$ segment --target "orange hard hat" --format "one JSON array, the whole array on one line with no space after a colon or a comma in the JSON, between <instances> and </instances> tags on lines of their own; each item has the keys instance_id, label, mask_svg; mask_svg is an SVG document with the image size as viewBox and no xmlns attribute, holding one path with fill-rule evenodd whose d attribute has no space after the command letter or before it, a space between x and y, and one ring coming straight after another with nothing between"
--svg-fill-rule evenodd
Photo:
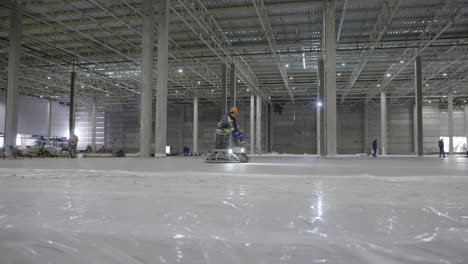
<instances>
[{"instance_id":1,"label":"orange hard hat","mask_svg":"<svg viewBox=\"0 0 468 264\"><path fill-rule=\"evenodd\" d=\"M238 109L235 107L234 107L230 109L230 112L236 114L238 114Z\"/></svg>"}]
</instances>

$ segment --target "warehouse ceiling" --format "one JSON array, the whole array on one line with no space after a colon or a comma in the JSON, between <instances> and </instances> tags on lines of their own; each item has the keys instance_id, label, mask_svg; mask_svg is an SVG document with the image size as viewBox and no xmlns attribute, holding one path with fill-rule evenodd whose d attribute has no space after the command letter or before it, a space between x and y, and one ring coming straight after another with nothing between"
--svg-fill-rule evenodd
<instances>
[{"instance_id":1,"label":"warehouse ceiling","mask_svg":"<svg viewBox=\"0 0 468 264\"><path fill-rule=\"evenodd\" d=\"M219 104L221 95L221 64L236 65L237 96L240 102L254 94L276 103L309 103L315 100L317 89L317 63L321 53L322 1L252 0L214 0L210 1L190 0L170 0L169 87L169 104L190 103L196 93L204 103ZM380 91L386 90L392 103L414 102L414 60L418 54L422 60L424 94L426 101L443 99L449 86L454 87L456 101L461 103L468 98L468 0L404 0L400 1L360 0L336 0L337 64L337 100L339 104L353 104L371 101L378 98ZM20 89L23 94L66 102L68 97L72 69L77 73L76 88L80 103L91 102L91 97L98 97L103 104L116 105L137 105L141 87L142 19L143 0L20 0L20 7L23 12L23 39L21 45ZM6 89L11 0L0 0L0 88ZM157 36L157 7L156 3L155 31ZM156 85L157 72L154 68L154 90ZM156 56L157 37L154 46Z\"/></svg>"}]
</instances>

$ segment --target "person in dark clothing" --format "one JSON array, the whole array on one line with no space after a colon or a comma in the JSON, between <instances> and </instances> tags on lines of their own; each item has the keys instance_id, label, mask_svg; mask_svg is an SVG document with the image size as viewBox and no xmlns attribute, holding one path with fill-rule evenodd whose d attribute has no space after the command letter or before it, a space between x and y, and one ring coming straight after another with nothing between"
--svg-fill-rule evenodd
<instances>
[{"instance_id":1,"label":"person in dark clothing","mask_svg":"<svg viewBox=\"0 0 468 264\"><path fill-rule=\"evenodd\" d=\"M86 153L92 153L93 151L92 146L91 145L87 145L85 152Z\"/></svg>"},{"instance_id":2,"label":"person in dark clothing","mask_svg":"<svg viewBox=\"0 0 468 264\"><path fill-rule=\"evenodd\" d=\"M372 143L372 150L373 148L372 155L373 157L377 157L377 139L374 139Z\"/></svg>"},{"instance_id":3,"label":"person in dark clothing","mask_svg":"<svg viewBox=\"0 0 468 264\"><path fill-rule=\"evenodd\" d=\"M185 145L183 150L184 152L184 156L189 156L189 151L190 151L188 147L186 146Z\"/></svg>"},{"instance_id":4,"label":"person in dark clothing","mask_svg":"<svg viewBox=\"0 0 468 264\"><path fill-rule=\"evenodd\" d=\"M439 149L440 150L439 153L439 157L446 157L444 149L444 142L442 138L438 143Z\"/></svg>"}]
</instances>

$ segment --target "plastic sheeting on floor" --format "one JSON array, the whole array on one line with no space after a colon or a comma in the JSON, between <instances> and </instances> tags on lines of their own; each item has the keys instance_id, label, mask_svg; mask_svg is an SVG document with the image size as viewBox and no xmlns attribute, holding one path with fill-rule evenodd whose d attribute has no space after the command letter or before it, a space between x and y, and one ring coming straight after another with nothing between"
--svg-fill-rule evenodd
<instances>
[{"instance_id":1,"label":"plastic sheeting on floor","mask_svg":"<svg viewBox=\"0 0 468 264\"><path fill-rule=\"evenodd\" d=\"M204 164L199 158L139 159L17 160L0 162L0 263L281 263L468 263L468 158L439 159L432 157L421 159L413 157L371 158L342 157L335 159L321 159L316 157L299 156L295 157L254 157L250 164Z\"/></svg>"}]
</instances>

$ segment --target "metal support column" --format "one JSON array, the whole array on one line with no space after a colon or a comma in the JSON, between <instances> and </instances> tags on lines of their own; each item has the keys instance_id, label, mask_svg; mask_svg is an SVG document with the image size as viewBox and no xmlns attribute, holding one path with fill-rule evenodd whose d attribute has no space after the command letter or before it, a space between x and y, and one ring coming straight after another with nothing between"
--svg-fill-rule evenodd
<instances>
[{"instance_id":1,"label":"metal support column","mask_svg":"<svg viewBox=\"0 0 468 264\"><path fill-rule=\"evenodd\" d=\"M322 155L322 151L321 148L323 145L321 141L322 140L321 129L322 128L321 123L321 109L320 109L318 100L317 99L316 108L316 139L317 151L317 155Z\"/></svg>"},{"instance_id":2,"label":"metal support column","mask_svg":"<svg viewBox=\"0 0 468 264\"><path fill-rule=\"evenodd\" d=\"M417 106L416 103L413 107L413 145L414 153L419 156L418 151L418 129L417 120L418 122L417 113Z\"/></svg>"},{"instance_id":3,"label":"metal support column","mask_svg":"<svg viewBox=\"0 0 468 264\"><path fill-rule=\"evenodd\" d=\"M224 62L221 66L221 116L227 113L228 109L227 93L227 67L225 63Z\"/></svg>"},{"instance_id":4,"label":"metal support column","mask_svg":"<svg viewBox=\"0 0 468 264\"><path fill-rule=\"evenodd\" d=\"M387 113L386 98L386 94L383 90L381 93L381 145L381 155L386 155L387 153Z\"/></svg>"},{"instance_id":5,"label":"metal support column","mask_svg":"<svg viewBox=\"0 0 468 264\"><path fill-rule=\"evenodd\" d=\"M270 111L269 116L269 151L270 153L274 151L274 124L275 118L274 109L274 105L272 102L270 108L269 106Z\"/></svg>"},{"instance_id":6,"label":"metal support column","mask_svg":"<svg viewBox=\"0 0 468 264\"><path fill-rule=\"evenodd\" d=\"M256 96L252 95L250 97L250 153L253 154L255 153L255 97Z\"/></svg>"},{"instance_id":7,"label":"metal support column","mask_svg":"<svg viewBox=\"0 0 468 264\"><path fill-rule=\"evenodd\" d=\"M415 124L416 122L415 131L416 136L415 141L415 146L417 147L416 151L416 155L423 156L423 113L422 109L423 105L422 84L422 74L421 57L417 55L415 62L415 94L416 98L415 99L416 103L415 107Z\"/></svg>"},{"instance_id":8,"label":"metal support column","mask_svg":"<svg viewBox=\"0 0 468 264\"><path fill-rule=\"evenodd\" d=\"M265 122L263 123L264 127L263 127L262 131L264 131L265 137L264 150L267 154L269 151L270 146L269 145L270 141L269 136L270 138L270 112L269 103L267 102L268 103L264 104L262 112L265 113Z\"/></svg>"},{"instance_id":9,"label":"metal support column","mask_svg":"<svg viewBox=\"0 0 468 264\"><path fill-rule=\"evenodd\" d=\"M235 64L231 64L230 67L230 97L229 101L230 103L229 108L232 107L236 107L236 82L235 75L236 71Z\"/></svg>"},{"instance_id":10,"label":"metal support column","mask_svg":"<svg viewBox=\"0 0 468 264\"><path fill-rule=\"evenodd\" d=\"M47 139L46 144L49 145L50 145L51 132L52 124L52 100L50 99L48 100L47 109L47 123L48 127L47 132Z\"/></svg>"},{"instance_id":11,"label":"metal support column","mask_svg":"<svg viewBox=\"0 0 468 264\"><path fill-rule=\"evenodd\" d=\"M69 112L69 137L72 137L70 136L75 135L75 76L74 67L73 65L73 70L71 73L70 92Z\"/></svg>"},{"instance_id":12,"label":"metal support column","mask_svg":"<svg viewBox=\"0 0 468 264\"><path fill-rule=\"evenodd\" d=\"M363 153L367 153L368 149L369 138L368 131L368 123L369 125L368 118L368 105L369 104L365 103L363 105Z\"/></svg>"},{"instance_id":13,"label":"metal support column","mask_svg":"<svg viewBox=\"0 0 468 264\"><path fill-rule=\"evenodd\" d=\"M261 154L262 153L261 136L262 136L261 132L262 110L262 106L261 97L259 96L257 96L256 115L256 142L255 140L256 146L256 152L257 154Z\"/></svg>"},{"instance_id":14,"label":"metal support column","mask_svg":"<svg viewBox=\"0 0 468 264\"><path fill-rule=\"evenodd\" d=\"M18 105L17 101L19 86L19 73L21 50L22 28L22 12L19 6L13 1L10 17L9 47L8 50L8 74L6 98L5 129L5 137L4 144L7 155L11 155L10 151L8 146L15 146L16 142L18 121Z\"/></svg>"},{"instance_id":15,"label":"metal support column","mask_svg":"<svg viewBox=\"0 0 468 264\"><path fill-rule=\"evenodd\" d=\"M454 145L453 141L454 135L454 129L453 110L453 91L451 83L449 84L447 100L448 100L448 122L449 150L449 154L452 155L454 154Z\"/></svg>"},{"instance_id":16,"label":"metal support column","mask_svg":"<svg viewBox=\"0 0 468 264\"><path fill-rule=\"evenodd\" d=\"M325 112L324 108L325 96L324 63L324 59L318 59L318 81L319 79L317 98L316 106L317 118L317 154L321 156L326 156L326 145L325 122Z\"/></svg>"},{"instance_id":17,"label":"metal support column","mask_svg":"<svg viewBox=\"0 0 468 264\"><path fill-rule=\"evenodd\" d=\"M95 97L93 97L92 108L92 118L91 123L92 129L91 142L91 146L94 153L96 150L96 136L97 118L97 98Z\"/></svg>"},{"instance_id":18,"label":"metal support column","mask_svg":"<svg viewBox=\"0 0 468 264\"><path fill-rule=\"evenodd\" d=\"M465 144L466 150L468 153L468 103L465 103L464 108L464 117L465 139Z\"/></svg>"},{"instance_id":19,"label":"metal support column","mask_svg":"<svg viewBox=\"0 0 468 264\"><path fill-rule=\"evenodd\" d=\"M196 96L194 97L193 114L193 151L191 151L195 154L198 154L198 97Z\"/></svg>"},{"instance_id":20,"label":"metal support column","mask_svg":"<svg viewBox=\"0 0 468 264\"><path fill-rule=\"evenodd\" d=\"M141 79L142 81L140 103L141 101L140 112L140 156L145 157L150 157L151 153L152 125L152 109L153 89L152 85L153 81L153 56L154 34L154 0L144 0L143 7L143 29L142 52L142 62Z\"/></svg>"},{"instance_id":21,"label":"metal support column","mask_svg":"<svg viewBox=\"0 0 468 264\"><path fill-rule=\"evenodd\" d=\"M180 106L179 119L179 145L180 151L183 151L184 145L184 130L185 132L184 126L185 118L184 109L184 105L182 105Z\"/></svg>"},{"instance_id":22,"label":"metal support column","mask_svg":"<svg viewBox=\"0 0 468 264\"><path fill-rule=\"evenodd\" d=\"M168 34L169 30L169 0L159 0L159 16L158 21L159 26L158 30L157 71L158 75L157 82L156 111L156 118L155 133L156 143L155 156L166 156L167 119L167 104L168 82L168 42L169 38Z\"/></svg>"},{"instance_id":23,"label":"metal support column","mask_svg":"<svg viewBox=\"0 0 468 264\"><path fill-rule=\"evenodd\" d=\"M336 17L335 10L336 12L335 0L324 0L323 25L324 29L322 31L322 48L325 52L324 57L324 100L323 104L325 133L326 135L325 142L325 155L331 157L336 156L337 152L337 117L336 94L336 32L335 21Z\"/></svg>"}]
</instances>

